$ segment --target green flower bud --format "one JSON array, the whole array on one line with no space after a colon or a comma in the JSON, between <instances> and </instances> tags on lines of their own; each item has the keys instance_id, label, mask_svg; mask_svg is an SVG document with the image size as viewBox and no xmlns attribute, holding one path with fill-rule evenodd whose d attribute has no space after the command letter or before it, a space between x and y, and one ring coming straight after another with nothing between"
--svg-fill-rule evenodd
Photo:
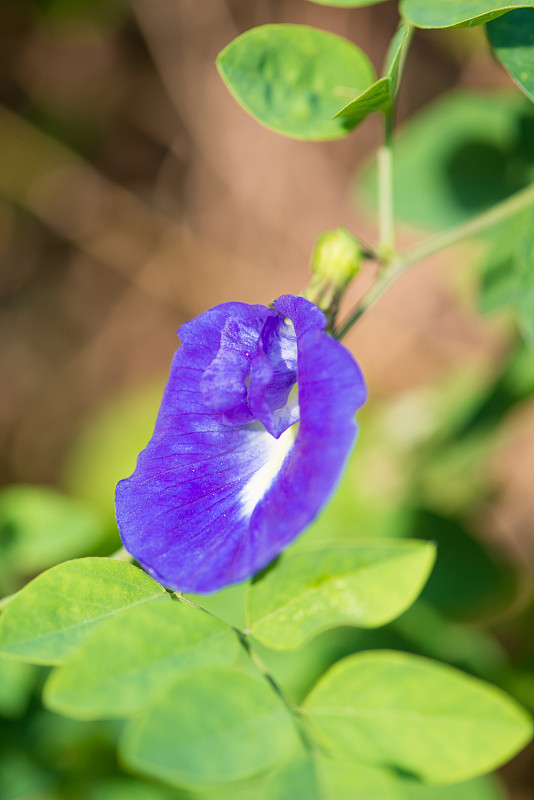
<instances>
[{"instance_id":1,"label":"green flower bud","mask_svg":"<svg viewBox=\"0 0 534 800\"><path fill-rule=\"evenodd\" d=\"M305 290L302 295L312 301L324 311L329 321L329 327L332 327L337 313L340 301L346 289L361 268L363 257L360 243L341 225L335 231L326 231L319 236L312 258L311 267L313 275L311 282Z\"/></svg>"}]
</instances>

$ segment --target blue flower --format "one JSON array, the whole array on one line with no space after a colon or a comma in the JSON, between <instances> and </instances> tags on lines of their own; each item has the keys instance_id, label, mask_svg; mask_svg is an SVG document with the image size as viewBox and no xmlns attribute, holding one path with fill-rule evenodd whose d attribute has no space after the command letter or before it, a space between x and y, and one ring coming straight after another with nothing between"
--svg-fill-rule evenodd
<instances>
[{"instance_id":1,"label":"blue flower","mask_svg":"<svg viewBox=\"0 0 534 800\"><path fill-rule=\"evenodd\" d=\"M139 457L133 476L119 483L116 492L117 519L124 547L151 575L167 587L184 592L209 593L252 576L279 554L315 517L334 490L358 432L354 414L366 399L366 388L358 366L348 351L324 331L327 322L322 310L306 299L288 295L276 299L272 308L235 302L215 306L178 329L181 345L175 354L152 439Z\"/></svg>"}]
</instances>

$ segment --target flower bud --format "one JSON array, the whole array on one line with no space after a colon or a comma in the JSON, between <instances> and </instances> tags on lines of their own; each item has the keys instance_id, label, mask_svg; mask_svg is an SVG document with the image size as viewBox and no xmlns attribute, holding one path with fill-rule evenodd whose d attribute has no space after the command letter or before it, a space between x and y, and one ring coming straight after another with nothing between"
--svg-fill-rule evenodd
<instances>
[{"instance_id":1,"label":"flower bud","mask_svg":"<svg viewBox=\"0 0 534 800\"><path fill-rule=\"evenodd\" d=\"M332 327L337 313L340 301L346 289L352 280L360 270L363 258L360 243L341 225L336 230L323 232L318 238L312 258L311 267L313 275L309 285L303 292L303 296L315 303L326 314L330 328Z\"/></svg>"}]
</instances>

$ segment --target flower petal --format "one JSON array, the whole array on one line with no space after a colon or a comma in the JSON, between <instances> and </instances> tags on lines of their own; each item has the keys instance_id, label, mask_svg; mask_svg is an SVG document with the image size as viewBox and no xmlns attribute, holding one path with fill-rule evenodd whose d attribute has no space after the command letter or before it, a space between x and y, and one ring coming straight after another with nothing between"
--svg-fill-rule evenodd
<instances>
[{"instance_id":1,"label":"flower petal","mask_svg":"<svg viewBox=\"0 0 534 800\"><path fill-rule=\"evenodd\" d=\"M349 352L339 343L323 332L326 322L323 313L309 301L288 295L274 302L275 311L264 307L229 302L210 310L185 325L179 331L182 344L175 354L153 437L139 457L134 475L118 484L116 496L117 518L124 546L157 580L169 587L186 592L208 593L248 578L280 553L314 518L335 487L356 435L355 411L365 400L365 386L360 371ZM230 426L223 419L221 413L205 404L201 387L202 377L219 353L223 329L230 318L244 324L274 316L290 318L297 335L300 423L288 428L276 440L260 422Z\"/></svg>"}]
</instances>

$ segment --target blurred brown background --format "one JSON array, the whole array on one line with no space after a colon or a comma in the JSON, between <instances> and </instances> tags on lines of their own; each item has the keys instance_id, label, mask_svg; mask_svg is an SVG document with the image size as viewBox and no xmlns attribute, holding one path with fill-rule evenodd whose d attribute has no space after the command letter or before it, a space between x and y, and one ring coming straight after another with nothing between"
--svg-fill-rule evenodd
<instances>
[{"instance_id":1,"label":"blurred brown background","mask_svg":"<svg viewBox=\"0 0 534 800\"><path fill-rule=\"evenodd\" d=\"M319 231L343 223L356 234L372 239L375 225L350 197L354 170L379 142L380 122L373 116L344 141L323 144L294 142L264 129L242 111L225 90L213 64L217 52L238 33L258 23L288 21L315 25L353 38L379 67L398 18L395 1L353 11L319 6L302 0L2 0L0 35L0 344L0 476L3 481L54 482L70 440L90 410L119 390L166 372L180 322L228 298L263 303L284 292L297 292L305 285L310 254ZM349 339L365 370L374 395L428 381L459 359L492 358L502 346L496 333L455 299L454 268L457 252L403 280ZM505 75L492 62L478 31L417 32L409 59L399 115L402 119L451 86L485 87L508 83ZM367 281L365 275L346 302L350 304ZM416 232L403 231L404 243L414 239Z\"/></svg>"}]
</instances>

